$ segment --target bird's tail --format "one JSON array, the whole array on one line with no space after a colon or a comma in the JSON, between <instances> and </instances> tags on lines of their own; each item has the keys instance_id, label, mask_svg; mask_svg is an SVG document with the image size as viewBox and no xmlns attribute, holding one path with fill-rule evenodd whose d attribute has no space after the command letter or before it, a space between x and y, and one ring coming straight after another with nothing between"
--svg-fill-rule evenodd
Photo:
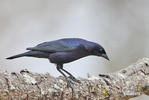
<instances>
[{"instance_id":1,"label":"bird's tail","mask_svg":"<svg viewBox=\"0 0 149 100\"><path fill-rule=\"evenodd\" d=\"M7 59L13 59L26 56L30 56L33 55L34 52L30 51L16 55L6 58Z\"/></svg>"}]
</instances>

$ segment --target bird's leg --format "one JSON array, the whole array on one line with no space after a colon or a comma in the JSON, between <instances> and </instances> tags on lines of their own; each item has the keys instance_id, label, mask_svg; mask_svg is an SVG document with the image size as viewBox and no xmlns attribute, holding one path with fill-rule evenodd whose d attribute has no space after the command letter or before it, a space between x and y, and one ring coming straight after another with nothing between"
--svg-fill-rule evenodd
<instances>
[{"instance_id":1,"label":"bird's leg","mask_svg":"<svg viewBox=\"0 0 149 100\"><path fill-rule=\"evenodd\" d=\"M61 71L62 67L62 65L61 64L57 64L57 67L56 67L59 72L65 77L67 83L67 87L70 87L72 90L73 92L73 86L72 88L71 83L72 83L65 74Z\"/></svg>"},{"instance_id":2,"label":"bird's leg","mask_svg":"<svg viewBox=\"0 0 149 100\"><path fill-rule=\"evenodd\" d=\"M68 74L69 75L71 76L69 78L74 81L78 83L81 83L80 80L76 79L73 75L68 72L67 70L63 69L63 67L62 65L62 70Z\"/></svg>"}]
</instances>

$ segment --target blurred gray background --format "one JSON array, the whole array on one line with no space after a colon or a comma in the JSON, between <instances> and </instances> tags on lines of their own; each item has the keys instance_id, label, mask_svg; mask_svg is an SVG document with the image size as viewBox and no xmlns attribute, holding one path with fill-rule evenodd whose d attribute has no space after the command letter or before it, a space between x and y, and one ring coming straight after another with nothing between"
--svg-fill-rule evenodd
<instances>
[{"instance_id":1,"label":"blurred gray background","mask_svg":"<svg viewBox=\"0 0 149 100\"><path fill-rule=\"evenodd\" d=\"M106 49L108 55L111 60L110 62L105 60L105 59L93 56L87 57L71 63L64 65L67 70L77 77L87 77L87 73L89 73L96 76L100 73L106 73L113 72L125 67L130 64L135 62L139 59L144 57L148 57L149 53L149 44L148 46L149 38L149 0L0 0L0 58L0 70L6 70L10 72L17 72L25 68L33 72L44 73L48 72L55 76L60 76L59 72L57 72L54 64L50 64L48 60L43 59L31 58L22 58L9 61L4 58L20 53L25 52L26 47L30 47L34 46L39 43L58 39L63 38L75 37L82 38L99 43ZM148 100L149 97L145 96L140 97L132 100Z\"/></svg>"}]
</instances>

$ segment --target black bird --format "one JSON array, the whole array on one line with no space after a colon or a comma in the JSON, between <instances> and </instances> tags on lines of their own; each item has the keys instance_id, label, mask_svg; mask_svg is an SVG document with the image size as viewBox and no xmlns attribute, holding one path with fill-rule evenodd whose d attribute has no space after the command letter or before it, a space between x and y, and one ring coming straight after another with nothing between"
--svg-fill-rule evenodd
<instances>
[{"instance_id":1,"label":"black bird","mask_svg":"<svg viewBox=\"0 0 149 100\"><path fill-rule=\"evenodd\" d=\"M107 56L105 51L103 47L100 45L96 43L88 41L83 39L75 38L65 38L63 39L56 40L54 41L46 42L36 45L38 46L27 48L27 50L30 50L24 53L20 54L10 57L6 58L8 59L12 59L20 57L25 57L23 56L32 57L43 58L50 59L48 60L52 63L55 63L57 65L57 69L66 79L68 88L69 87L71 87L71 82L66 75L66 73L70 76L68 77L74 81L79 83L80 81L76 79L76 78L63 68L63 64L71 62L81 58L84 57L91 55L100 56L98 57L103 57L108 60L109 60L108 56Z\"/></svg>"}]
</instances>

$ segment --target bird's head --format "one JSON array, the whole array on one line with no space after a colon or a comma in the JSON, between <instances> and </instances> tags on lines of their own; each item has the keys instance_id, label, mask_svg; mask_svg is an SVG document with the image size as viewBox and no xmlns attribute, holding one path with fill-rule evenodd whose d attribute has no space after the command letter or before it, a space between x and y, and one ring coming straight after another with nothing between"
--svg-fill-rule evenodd
<instances>
[{"instance_id":1,"label":"bird's head","mask_svg":"<svg viewBox=\"0 0 149 100\"><path fill-rule=\"evenodd\" d=\"M109 60L109 59L103 47L97 44L92 48L91 53L93 55L94 55L105 58L105 59Z\"/></svg>"}]
</instances>

